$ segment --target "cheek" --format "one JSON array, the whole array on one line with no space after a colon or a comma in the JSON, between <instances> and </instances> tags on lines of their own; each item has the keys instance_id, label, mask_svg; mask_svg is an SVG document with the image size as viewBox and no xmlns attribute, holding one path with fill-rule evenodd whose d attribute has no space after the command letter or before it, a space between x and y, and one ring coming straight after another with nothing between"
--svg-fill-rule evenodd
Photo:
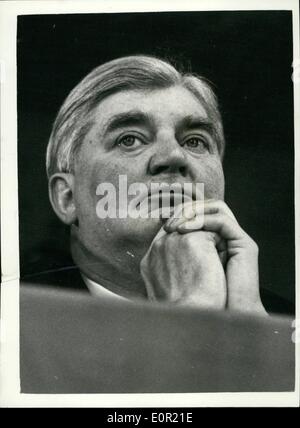
<instances>
[{"instance_id":1,"label":"cheek","mask_svg":"<svg viewBox=\"0 0 300 428\"><path fill-rule=\"evenodd\" d=\"M101 184L101 176L100 171L104 170L99 165L83 162L82 162L75 172L75 187L74 196L77 213L79 219L79 223L83 226L84 224L96 221L96 207L97 201L99 197L96 194L97 187L100 182Z\"/></svg>"},{"instance_id":2,"label":"cheek","mask_svg":"<svg viewBox=\"0 0 300 428\"><path fill-rule=\"evenodd\" d=\"M96 192L98 185L102 183L110 183L117 187L119 172L120 174L120 169L117 163L108 159L107 160L103 159L99 160L95 158L92 162L90 158L89 161L81 163L80 167L77 171L76 178L77 190L77 194L80 199L80 193L85 194L84 199L94 200L98 198Z\"/></svg>"},{"instance_id":3,"label":"cheek","mask_svg":"<svg viewBox=\"0 0 300 428\"><path fill-rule=\"evenodd\" d=\"M96 161L92 163L82 163L76 172L75 180L76 184L75 189L75 202L79 218L90 221L95 220L96 212L96 208L97 204L101 198L96 192L99 185L108 183L113 185L115 190L116 202L118 205L119 197L119 185L125 192L132 183L145 181L145 173L143 167L135 162L123 162L119 160L105 159L106 160ZM125 175L125 179L120 177ZM96 220L98 223L98 218Z\"/></svg>"},{"instance_id":4,"label":"cheek","mask_svg":"<svg viewBox=\"0 0 300 428\"><path fill-rule=\"evenodd\" d=\"M199 172L199 175L197 181L204 183L205 198L209 199L210 198L224 200L224 177L222 164L220 158L211 158L207 162L203 162L203 164Z\"/></svg>"}]
</instances>

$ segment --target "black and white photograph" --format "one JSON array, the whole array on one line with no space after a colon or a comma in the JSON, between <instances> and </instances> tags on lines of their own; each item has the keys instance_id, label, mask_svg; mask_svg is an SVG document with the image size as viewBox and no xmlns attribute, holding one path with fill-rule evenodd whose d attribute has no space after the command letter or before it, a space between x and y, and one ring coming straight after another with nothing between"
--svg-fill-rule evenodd
<instances>
[{"instance_id":1,"label":"black and white photograph","mask_svg":"<svg viewBox=\"0 0 300 428\"><path fill-rule=\"evenodd\" d=\"M1 406L6 407L156 407L294 407L299 405L299 380L296 372L298 332L296 311L298 296L296 275L299 258L299 238L296 233L299 214L299 92L300 70L299 47L299 4L294 1L262 1L258 7L227 0L215 2L165 2L158 8L154 3L108 2L0 2L1 104L1 313L2 379ZM192 422L186 412L178 422ZM115 413L110 422L122 422ZM167 422L162 412L159 422Z\"/></svg>"}]
</instances>

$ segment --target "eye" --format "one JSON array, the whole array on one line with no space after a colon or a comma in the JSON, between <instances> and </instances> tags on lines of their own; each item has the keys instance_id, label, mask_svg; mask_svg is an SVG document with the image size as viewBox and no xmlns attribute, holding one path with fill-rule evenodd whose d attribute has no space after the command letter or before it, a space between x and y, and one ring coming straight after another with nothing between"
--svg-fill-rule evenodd
<instances>
[{"instance_id":1,"label":"eye","mask_svg":"<svg viewBox=\"0 0 300 428\"><path fill-rule=\"evenodd\" d=\"M130 149L136 148L142 145L143 143L141 140L141 139L134 135L129 134L124 136L123 136L117 141L117 145L123 148Z\"/></svg>"},{"instance_id":2,"label":"eye","mask_svg":"<svg viewBox=\"0 0 300 428\"><path fill-rule=\"evenodd\" d=\"M208 150L208 144L205 138L200 136L193 136L184 140L183 144L181 145L192 151L198 153L203 153Z\"/></svg>"}]
</instances>

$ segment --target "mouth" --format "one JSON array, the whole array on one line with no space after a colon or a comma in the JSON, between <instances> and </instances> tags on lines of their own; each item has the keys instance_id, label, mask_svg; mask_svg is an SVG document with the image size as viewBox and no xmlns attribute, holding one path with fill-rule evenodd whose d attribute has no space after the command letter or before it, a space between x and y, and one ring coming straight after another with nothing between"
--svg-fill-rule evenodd
<instances>
[{"instance_id":1,"label":"mouth","mask_svg":"<svg viewBox=\"0 0 300 428\"><path fill-rule=\"evenodd\" d=\"M169 185L160 185L159 188L155 188L151 187L147 195L136 205L142 215L147 215L153 218L167 219L173 215L175 210L179 206L181 206L185 203L197 200L196 199L196 196L191 189L185 189L180 185L173 184L171 190Z\"/></svg>"},{"instance_id":2,"label":"mouth","mask_svg":"<svg viewBox=\"0 0 300 428\"><path fill-rule=\"evenodd\" d=\"M148 205L151 210L158 208L169 207L173 208L186 202L190 202L190 201L194 200L191 196L184 194L180 192L176 192L172 191L168 192L164 191L159 191L158 193L154 193L149 195L147 199Z\"/></svg>"}]
</instances>

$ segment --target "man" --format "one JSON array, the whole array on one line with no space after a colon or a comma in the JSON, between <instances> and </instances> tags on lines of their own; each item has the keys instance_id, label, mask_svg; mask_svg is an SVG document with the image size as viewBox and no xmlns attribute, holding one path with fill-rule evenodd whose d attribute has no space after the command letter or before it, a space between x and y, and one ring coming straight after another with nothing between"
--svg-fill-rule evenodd
<instances>
[{"instance_id":1,"label":"man","mask_svg":"<svg viewBox=\"0 0 300 428\"><path fill-rule=\"evenodd\" d=\"M163 392L236 391L265 390L265 386L275 379L274 391L283 386L276 385L277 359L261 364L262 348L267 355L284 351L287 361L283 379L288 378L290 388L292 372L293 348L282 345L283 325L275 331L273 320L265 319L266 311L261 301L258 280L258 247L242 229L224 200L224 179L222 165L225 144L221 119L216 98L205 79L190 75L182 75L169 64L154 57L134 56L114 60L95 69L68 96L55 121L47 151L47 168L50 200L57 215L71 230L71 250L75 266L36 277L38 283L57 284L61 287L84 287L93 297L72 293L61 293L33 288L21 295L21 369L22 391L34 393L115 392ZM240 317L241 313L256 316L257 320ZM236 314L229 323L227 313Z\"/></svg>"},{"instance_id":2,"label":"man","mask_svg":"<svg viewBox=\"0 0 300 428\"><path fill-rule=\"evenodd\" d=\"M114 60L95 69L70 93L57 116L47 150L47 168L50 200L58 217L71 228L71 249L73 258L91 292L102 295L109 294L132 300L143 299L197 306L201 308L243 311L266 314L260 299L258 277L258 247L242 229L224 201L224 181L222 165L225 144L221 119L215 95L206 80L197 76L180 73L168 63L154 57L132 56ZM128 183L143 183L149 190L152 183L182 184L204 183L204 192L200 216L204 216L204 222L195 222L197 203L194 196L183 205L191 210L193 219L180 216L163 222L161 218L119 218L98 218L97 213L97 188L100 183L109 182L118 190L120 175L126 176Z\"/></svg>"}]
</instances>

